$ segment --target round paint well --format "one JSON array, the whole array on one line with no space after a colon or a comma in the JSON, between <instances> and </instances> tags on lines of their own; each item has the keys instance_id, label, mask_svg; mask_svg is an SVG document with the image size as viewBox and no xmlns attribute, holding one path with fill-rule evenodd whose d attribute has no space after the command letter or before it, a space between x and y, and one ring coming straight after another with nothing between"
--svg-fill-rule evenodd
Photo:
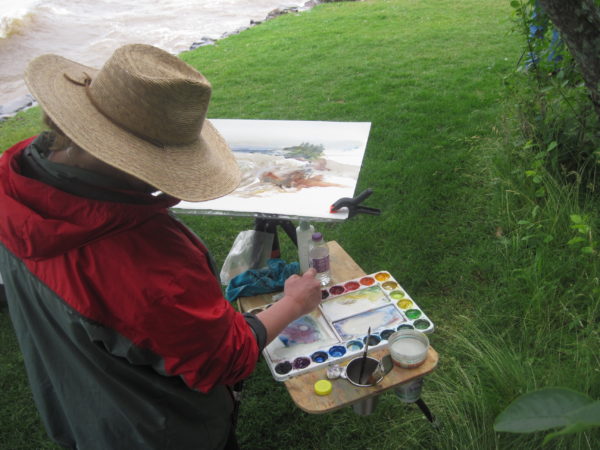
<instances>
[{"instance_id":1,"label":"round paint well","mask_svg":"<svg viewBox=\"0 0 600 450\"><path fill-rule=\"evenodd\" d=\"M415 328L419 330L423 330L428 329L431 325L431 324L428 320L422 319L418 319L413 323Z\"/></svg>"},{"instance_id":2,"label":"round paint well","mask_svg":"<svg viewBox=\"0 0 600 450\"><path fill-rule=\"evenodd\" d=\"M317 351L311 355L311 359L316 363L321 363L325 362L328 358L328 354L324 351Z\"/></svg>"},{"instance_id":3,"label":"round paint well","mask_svg":"<svg viewBox=\"0 0 600 450\"><path fill-rule=\"evenodd\" d=\"M370 346L374 346L380 343L381 342L381 338L379 336L375 335L370 335L369 338L368 345ZM363 342L366 343L367 341L367 336L366 336L363 338Z\"/></svg>"},{"instance_id":4,"label":"round paint well","mask_svg":"<svg viewBox=\"0 0 600 450\"><path fill-rule=\"evenodd\" d=\"M327 299L325 298L329 297L329 293L325 290L322 290L322 300Z\"/></svg>"},{"instance_id":5,"label":"round paint well","mask_svg":"<svg viewBox=\"0 0 600 450\"><path fill-rule=\"evenodd\" d=\"M390 274L386 272L380 272L377 274L375 274L375 279L378 281L382 281L389 280L390 276Z\"/></svg>"},{"instance_id":6,"label":"round paint well","mask_svg":"<svg viewBox=\"0 0 600 450\"><path fill-rule=\"evenodd\" d=\"M393 281L388 281L384 283L383 282L382 287L386 290L392 290L397 288L399 284Z\"/></svg>"},{"instance_id":7,"label":"round paint well","mask_svg":"<svg viewBox=\"0 0 600 450\"><path fill-rule=\"evenodd\" d=\"M341 294L345 291L344 287L338 285L330 288L329 293L330 291L331 295L337 295Z\"/></svg>"},{"instance_id":8,"label":"round paint well","mask_svg":"<svg viewBox=\"0 0 600 450\"><path fill-rule=\"evenodd\" d=\"M390 278L390 274L389 274L385 272L382 272L378 273L374 276L376 280L382 282L387 280Z\"/></svg>"},{"instance_id":9,"label":"round paint well","mask_svg":"<svg viewBox=\"0 0 600 450\"><path fill-rule=\"evenodd\" d=\"M398 331L404 329L414 329L414 326L410 324L402 324L397 327L397 329Z\"/></svg>"},{"instance_id":10,"label":"round paint well","mask_svg":"<svg viewBox=\"0 0 600 450\"><path fill-rule=\"evenodd\" d=\"M374 278L370 277L362 277L364 278L360 279L360 284L366 286L370 286L374 284L375 282Z\"/></svg>"},{"instance_id":11,"label":"round paint well","mask_svg":"<svg viewBox=\"0 0 600 450\"><path fill-rule=\"evenodd\" d=\"M349 349L347 350L354 351L359 350L363 348L363 342L356 340L352 340L354 341L349 341L346 345L346 347Z\"/></svg>"},{"instance_id":12,"label":"round paint well","mask_svg":"<svg viewBox=\"0 0 600 450\"><path fill-rule=\"evenodd\" d=\"M328 352L332 357L339 357L343 356L346 352L346 348L343 346L334 346L330 348Z\"/></svg>"},{"instance_id":13,"label":"round paint well","mask_svg":"<svg viewBox=\"0 0 600 450\"><path fill-rule=\"evenodd\" d=\"M383 340L388 340L389 336L395 332L395 330L391 329L386 329L381 332L380 335Z\"/></svg>"},{"instance_id":14,"label":"round paint well","mask_svg":"<svg viewBox=\"0 0 600 450\"><path fill-rule=\"evenodd\" d=\"M391 298L392 298L395 300L400 300L404 298L405 294L404 292L397 290L398 291L394 291L389 294Z\"/></svg>"},{"instance_id":15,"label":"round paint well","mask_svg":"<svg viewBox=\"0 0 600 450\"><path fill-rule=\"evenodd\" d=\"M412 320L418 319L422 314L420 310L416 309L410 309L406 311L405 312L406 317Z\"/></svg>"},{"instance_id":16,"label":"round paint well","mask_svg":"<svg viewBox=\"0 0 600 450\"><path fill-rule=\"evenodd\" d=\"M308 357L299 357L295 359L294 360L292 364L292 365L294 369L302 369L307 367L310 365L311 361Z\"/></svg>"},{"instance_id":17,"label":"round paint well","mask_svg":"<svg viewBox=\"0 0 600 450\"><path fill-rule=\"evenodd\" d=\"M289 361L285 361L277 364L274 369L277 374L283 375L289 373L292 369L292 365Z\"/></svg>"},{"instance_id":18,"label":"round paint well","mask_svg":"<svg viewBox=\"0 0 600 450\"><path fill-rule=\"evenodd\" d=\"M344 284L344 288L348 291L353 291L359 288L360 286L359 282L351 281Z\"/></svg>"},{"instance_id":19,"label":"round paint well","mask_svg":"<svg viewBox=\"0 0 600 450\"><path fill-rule=\"evenodd\" d=\"M396 303L402 309L407 309L412 307L413 306L413 302L409 299L402 299Z\"/></svg>"}]
</instances>

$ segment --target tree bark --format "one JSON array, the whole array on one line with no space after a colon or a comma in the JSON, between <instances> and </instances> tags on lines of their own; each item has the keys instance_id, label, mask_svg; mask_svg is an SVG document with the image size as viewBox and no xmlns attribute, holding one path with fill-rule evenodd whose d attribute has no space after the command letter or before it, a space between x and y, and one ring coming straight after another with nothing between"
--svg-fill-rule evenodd
<instances>
[{"instance_id":1,"label":"tree bark","mask_svg":"<svg viewBox=\"0 0 600 450\"><path fill-rule=\"evenodd\" d=\"M559 31L576 62L579 66L596 112L600 116L600 19L600 9L594 0L539 0L539 3Z\"/></svg>"}]
</instances>

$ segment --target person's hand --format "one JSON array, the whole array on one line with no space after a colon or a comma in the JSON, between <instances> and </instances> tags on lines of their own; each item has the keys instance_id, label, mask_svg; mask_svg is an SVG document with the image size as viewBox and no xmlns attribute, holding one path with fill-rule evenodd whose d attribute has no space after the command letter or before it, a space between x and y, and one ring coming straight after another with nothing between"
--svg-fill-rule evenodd
<instances>
[{"instance_id":1,"label":"person's hand","mask_svg":"<svg viewBox=\"0 0 600 450\"><path fill-rule=\"evenodd\" d=\"M317 307L321 301L321 288L320 281L315 278L316 272L314 268L311 268L301 276L297 275L293 275L288 278L284 285L284 296L278 301L272 304L272 306L257 314L257 316L264 326L267 332L267 344L273 340L287 325L302 316L309 313Z\"/></svg>"},{"instance_id":2,"label":"person's hand","mask_svg":"<svg viewBox=\"0 0 600 450\"><path fill-rule=\"evenodd\" d=\"M290 276L286 281L284 287L284 298L287 297L287 301L292 302L299 312L299 316L309 313L319 305L322 299L320 282L315 277L317 271L313 268L309 268L302 276L296 275Z\"/></svg>"}]
</instances>

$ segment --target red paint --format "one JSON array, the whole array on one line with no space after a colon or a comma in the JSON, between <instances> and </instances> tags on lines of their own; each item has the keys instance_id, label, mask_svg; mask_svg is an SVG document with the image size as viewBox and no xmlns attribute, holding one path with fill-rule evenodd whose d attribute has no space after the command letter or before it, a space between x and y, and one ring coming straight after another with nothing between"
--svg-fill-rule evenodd
<instances>
[{"instance_id":1,"label":"red paint","mask_svg":"<svg viewBox=\"0 0 600 450\"><path fill-rule=\"evenodd\" d=\"M344 287L337 285L339 286L334 286L330 288L330 293L333 295L337 295L341 294L346 291L345 290Z\"/></svg>"},{"instance_id":2,"label":"red paint","mask_svg":"<svg viewBox=\"0 0 600 450\"><path fill-rule=\"evenodd\" d=\"M370 286L374 284L375 280L371 277L365 277L360 280L360 284L364 285L365 286Z\"/></svg>"},{"instance_id":3,"label":"red paint","mask_svg":"<svg viewBox=\"0 0 600 450\"><path fill-rule=\"evenodd\" d=\"M351 291L358 289L360 287L359 283L354 281L349 281L351 282L347 282L344 286L346 290Z\"/></svg>"}]
</instances>

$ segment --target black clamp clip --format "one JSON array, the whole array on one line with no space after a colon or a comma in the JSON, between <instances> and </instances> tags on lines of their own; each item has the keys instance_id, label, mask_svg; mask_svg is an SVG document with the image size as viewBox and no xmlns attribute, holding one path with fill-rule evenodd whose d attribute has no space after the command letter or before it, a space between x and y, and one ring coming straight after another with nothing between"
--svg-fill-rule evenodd
<instances>
[{"instance_id":1,"label":"black clamp clip","mask_svg":"<svg viewBox=\"0 0 600 450\"><path fill-rule=\"evenodd\" d=\"M380 215L382 210L378 209L359 205L361 202L367 198L373 193L372 189L368 188L356 197L352 198L346 198L348 197L341 198L331 205L330 209L330 213L335 213L340 209L344 207L348 208L348 219L360 213L368 214L373 215Z\"/></svg>"}]
</instances>

